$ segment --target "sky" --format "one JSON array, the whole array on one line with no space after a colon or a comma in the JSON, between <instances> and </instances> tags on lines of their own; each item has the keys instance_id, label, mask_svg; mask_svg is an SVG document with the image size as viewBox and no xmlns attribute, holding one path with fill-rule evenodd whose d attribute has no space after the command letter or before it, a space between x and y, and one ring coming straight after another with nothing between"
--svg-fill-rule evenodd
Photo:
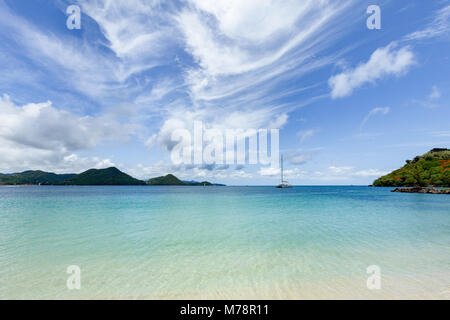
<instances>
[{"instance_id":1,"label":"sky","mask_svg":"<svg viewBox=\"0 0 450 320\"><path fill-rule=\"evenodd\" d=\"M33 0L0 0L0 173L12 173L30 169L66 173L78 173L90 168L116 167L142 180L171 173L185 180L205 180L232 185L273 185L279 182L279 171L262 165L174 164L170 157L176 144L171 137L176 129L192 130L194 121L201 121L208 129L279 129L280 153L284 155L285 178L294 185L368 185L380 176L402 166L405 161L436 147L450 147L450 0L421 1L293 0L196 0L174 1L144 0ZM75 4L81 8L81 29L68 29L66 8ZM380 6L381 29L368 29L369 5Z\"/></svg>"}]
</instances>

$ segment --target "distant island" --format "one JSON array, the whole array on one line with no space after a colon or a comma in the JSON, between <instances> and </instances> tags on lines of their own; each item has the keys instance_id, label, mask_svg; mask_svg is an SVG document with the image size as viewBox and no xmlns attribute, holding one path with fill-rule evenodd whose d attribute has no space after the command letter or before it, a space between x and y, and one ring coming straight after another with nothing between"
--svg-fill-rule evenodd
<instances>
[{"instance_id":1,"label":"distant island","mask_svg":"<svg viewBox=\"0 0 450 320\"><path fill-rule=\"evenodd\" d=\"M41 171L26 171L21 173L7 174L0 174L0 185L145 185L145 182L134 178L122 172L118 169L114 167L104 169L91 169L79 174L58 174Z\"/></svg>"},{"instance_id":2,"label":"distant island","mask_svg":"<svg viewBox=\"0 0 450 320\"><path fill-rule=\"evenodd\" d=\"M178 186L226 186L222 184L213 184L207 181L200 182L192 181L182 181L175 176L171 174L167 174L169 175L153 178L147 181L148 186L149 185L157 185Z\"/></svg>"},{"instance_id":3,"label":"distant island","mask_svg":"<svg viewBox=\"0 0 450 320\"><path fill-rule=\"evenodd\" d=\"M424 193L446 193L448 192L437 189L428 189L427 187L435 187L445 188L450 187L450 150L445 148L436 148L420 156L415 157L413 160L406 160L406 164L401 168L390 173L376 180L373 184L376 187L398 187L400 188L393 191L397 192ZM404 187L414 187L405 189Z\"/></svg>"},{"instance_id":4,"label":"distant island","mask_svg":"<svg viewBox=\"0 0 450 320\"><path fill-rule=\"evenodd\" d=\"M110 185L123 186L146 185L153 186L159 185L176 186L224 186L219 184L213 184L207 181L201 182L183 182L173 175L170 174L163 177L154 178L147 181L138 180L114 167L103 169L91 169L79 174L57 174L38 170L34 171L29 170L21 173L5 174L0 174L0 185L51 185L56 186L60 185L97 186L106 186Z\"/></svg>"}]
</instances>

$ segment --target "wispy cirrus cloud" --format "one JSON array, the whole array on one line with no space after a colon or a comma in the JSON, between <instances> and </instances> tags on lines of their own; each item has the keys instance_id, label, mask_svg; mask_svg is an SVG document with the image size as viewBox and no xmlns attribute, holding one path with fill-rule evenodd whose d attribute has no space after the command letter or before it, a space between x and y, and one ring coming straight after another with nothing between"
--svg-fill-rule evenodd
<instances>
[{"instance_id":1,"label":"wispy cirrus cloud","mask_svg":"<svg viewBox=\"0 0 450 320\"><path fill-rule=\"evenodd\" d=\"M365 117L361 123L360 126L360 130L361 132L363 128L370 118L378 114L383 115L387 115L390 111L390 107L379 107L372 109Z\"/></svg>"},{"instance_id":2,"label":"wispy cirrus cloud","mask_svg":"<svg viewBox=\"0 0 450 320\"><path fill-rule=\"evenodd\" d=\"M291 163L294 165L302 165L311 160L314 154L312 153L304 153L306 154L295 155L289 158L290 163Z\"/></svg>"},{"instance_id":3,"label":"wispy cirrus cloud","mask_svg":"<svg viewBox=\"0 0 450 320\"><path fill-rule=\"evenodd\" d=\"M421 30L413 32L414 33L408 34L405 38L405 40L421 40L425 39L438 37L443 36L449 36L450 30L450 4L441 9L437 11L437 12L433 20L428 26Z\"/></svg>"},{"instance_id":4,"label":"wispy cirrus cloud","mask_svg":"<svg viewBox=\"0 0 450 320\"><path fill-rule=\"evenodd\" d=\"M297 134L297 135L300 139L300 144L304 143L305 141L309 139L315 135L320 132L320 129L309 129L311 130L299 131Z\"/></svg>"},{"instance_id":5,"label":"wispy cirrus cloud","mask_svg":"<svg viewBox=\"0 0 450 320\"><path fill-rule=\"evenodd\" d=\"M337 29L346 27L340 19L345 9L352 5L354 1L345 1L338 3L327 1L306 1L302 2L266 0L262 1L217 1L213 2L192 0L189 7L183 9L177 18L185 43L185 49L193 58L197 65L187 69L187 81L191 98L198 104L215 104L239 107L244 106L254 108L274 104L274 87L286 82L293 78L299 78L315 69L323 67L334 62L335 57L310 58L331 45L329 36L332 26ZM283 89L288 96L289 90ZM277 96L284 93L277 92ZM285 109L292 106L284 106Z\"/></svg>"}]
</instances>

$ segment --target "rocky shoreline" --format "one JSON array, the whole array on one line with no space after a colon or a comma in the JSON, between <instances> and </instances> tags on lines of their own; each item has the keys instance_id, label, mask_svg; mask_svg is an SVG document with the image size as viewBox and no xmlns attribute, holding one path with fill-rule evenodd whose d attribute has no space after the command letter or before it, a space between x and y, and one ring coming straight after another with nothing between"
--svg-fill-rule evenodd
<instances>
[{"instance_id":1,"label":"rocky shoreline","mask_svg":"<svg viewBox=\"0 0 450 320\"><path fill-rule=\"evenodd\" d=\"M412 187L410 188L397 188L391 191L392 192L412 193L441 194L450 194L450 189L438 189L434 188L418 187Z\"/></svg>"}]
</instances>

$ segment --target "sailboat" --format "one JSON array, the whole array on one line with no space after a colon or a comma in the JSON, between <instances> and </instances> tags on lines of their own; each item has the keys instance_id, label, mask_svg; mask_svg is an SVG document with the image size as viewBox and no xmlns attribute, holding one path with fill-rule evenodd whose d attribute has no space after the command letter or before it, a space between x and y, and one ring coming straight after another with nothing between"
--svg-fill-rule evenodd
<instances>
[{"instance_id":1,"label":"sailboat","mask_svg":"<svg viewBox=\"0 0 450 320\"><path fill-rule=\"evenodd\" d=\"M284 180L283 173L283 155L281 155L281 184L277 185L276 189L277 188L292 188L292 184L291 186L287 181Z\"/></svg>"}]
</instances>

